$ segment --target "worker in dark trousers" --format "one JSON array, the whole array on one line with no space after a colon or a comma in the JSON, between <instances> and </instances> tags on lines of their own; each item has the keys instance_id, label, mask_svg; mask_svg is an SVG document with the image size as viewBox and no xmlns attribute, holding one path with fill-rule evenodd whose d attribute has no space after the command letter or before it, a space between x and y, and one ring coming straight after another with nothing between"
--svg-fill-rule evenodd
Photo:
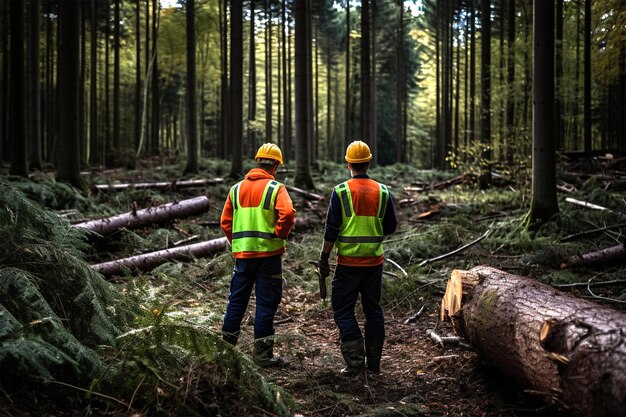
<instances>
[{"instance_id":1,"label":"worker in dark trousers","mask_svg":"<svg viewBox=\"0 0 626 417\"><path fill-rule=\"evenodd\" d=\"M355 141L348 146L345 157L351 174L351 179L336 186L332 192L327 215L324 238L319 264L320 275L322 280L330 274L329 259L332 248L337 245L337 264L332 282L331 302L335 321L339 329L341 344L341 351L347 366L341 372L349 376L360 374L366 366L368 371L374 374L380 373L380 363L385 335L384 315L380 305L383 263L383 237L395 232L397 221L391 195L387 187L369 178L367 173L372 156L368 145L361 141ZM364 339L355 315L355 307L359 294L365 319L364 328Z\"/></svg>"},{"instance_id":2,"label":"worker in dark trousers","mask_svg":"<svg viewBox=\"0 0 626 417\"><path fill-rule=\"evenodd\" d=\"M268 143L261 146L255 156L257 167L249 171L243 180L232 187L226 200L221 217L221 227L232 246L235 263L222 331L224 340L236 346L240 331L241 323L247 308L253 287L256 295L256 311L254 325L254 361L264 367L281 364L281 360L273 355L274 341L274 329L273 320L282 296L282 255L285 251L285 242L295 222L295 212L292 201L285 187L274 179L274 175L279 165L283 162L281 149L275 144Z\"/></svg>"}]
</instances>

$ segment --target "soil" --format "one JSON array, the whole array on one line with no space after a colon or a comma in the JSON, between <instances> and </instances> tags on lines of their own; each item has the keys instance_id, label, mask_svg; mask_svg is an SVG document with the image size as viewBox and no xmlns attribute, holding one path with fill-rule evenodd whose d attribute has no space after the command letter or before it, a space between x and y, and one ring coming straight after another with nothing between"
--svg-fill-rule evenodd
<instances>
[{"instance_id":1,"label":"soil","mask_svg":"<svg viewBox=\"0 0 626 417\"><path fill-rule=\"evenodd\" d=\"M276 318L277 343L274 352L287 362L281 367L267 368L263 371L269 380L284 387L296 400L298 407L297 415L306 416L459 416L535 416L547 417L560 415L562 411L554 405L550 405L542 396L525 392L507 377L483 362L471 348L462 342L440 346L427 335L427 331L434 329L439 336L453 336L451 325L438 322L438 301L427 302L423 314L413 322L405 322L412 314L397 312L386 312L386 338L381 365L381 375L372 375L367 373L354 377L343 376L340 371L345 365L340 352L338 331L333 319L329 301L320 304L317 294L304 294L298 287L285 290L283 302ZM244 325L241 350L251 350L251 340L246 340L252 329ZM247 322L251 326L253 318L249 316ZM255 311L252 302L248 311ZM362 325L364 318L357 316Z\"/></svg>"}]
</instances>

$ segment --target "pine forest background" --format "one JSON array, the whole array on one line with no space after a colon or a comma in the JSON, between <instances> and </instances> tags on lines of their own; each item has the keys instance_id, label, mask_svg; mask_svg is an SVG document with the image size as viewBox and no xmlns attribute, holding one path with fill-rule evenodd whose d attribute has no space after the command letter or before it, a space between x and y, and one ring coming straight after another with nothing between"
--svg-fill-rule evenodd
<instances>
[{"instance_id":1,"label":"pine forest background","mask_svg":"<svg viewBox=\"0 0 626 417\"><path fill-rule=\"evenodd\" d=\"M533 1L442 1L402 2L387 0L371 2L301 1L187 1L164 7L157 1L67 1L2 1L1 38L0 134L2 160L11 164L11 172L19 174L74 158L72 147L78 147L80 166L124 166L143 156L205 156L232 160L234 172L241 171L240 157L249 158L260 143L272 141L283 147L287 162L296 160L297 137L307 149L305 165L320 160L341 161L346 144L360 138L372 145L376 164L409 163L421 168L446 168L479 162L528 165L531 151ZM557 151L606 152L625 148L626 10L618 0L586 1L555 1L555 138ZM77 98L76 134L61 121L65 93ZM69 21L67 50L59 22L67 12ZM303 61L304 93L298 96L298 61ZM298 30L303 34L305 56L297 56ZM63 54L69 54L79 67L67 69ZM302 120L304 136L298 133L298 120ZM297 26L298 12L303 14L303 25ZM305 106L300 118L297 108ZM194 172L194 160L187 165Z\"/></svg>"}]
</instances>

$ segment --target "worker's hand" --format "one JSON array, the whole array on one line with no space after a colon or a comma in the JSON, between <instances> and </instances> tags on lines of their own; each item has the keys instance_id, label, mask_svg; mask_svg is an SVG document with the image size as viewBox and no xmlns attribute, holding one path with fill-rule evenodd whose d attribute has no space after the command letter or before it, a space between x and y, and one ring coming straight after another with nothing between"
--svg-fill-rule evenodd
<instances>
[{"instance_id":1,"label":"worker's hand","mask_svg":"<svg viewBox=\"0 0 626 417\"><path fill-rule=\"evenodd\" d=\"M325 278L329 276L330 272L329 259L330 253L321 252L320 254L319 267L319 273L321 278Z\"/></svg>"}]
</instances>

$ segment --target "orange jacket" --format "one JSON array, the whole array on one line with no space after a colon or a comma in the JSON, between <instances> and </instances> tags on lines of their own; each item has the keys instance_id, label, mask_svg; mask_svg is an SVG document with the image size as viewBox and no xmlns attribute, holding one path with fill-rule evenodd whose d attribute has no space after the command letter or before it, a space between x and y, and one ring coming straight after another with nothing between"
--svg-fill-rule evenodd
<instances>
[{"instance_id":1,"label":"orange jacket","mask_svg":"<svg viewBox=\"0 0 626 417\"><path fill-rule=\"evenodd\" d=\"M271 174L264 170L259 168L254 168L248 172L239 189L239 204L243 207L255 207L259 205L265 188L268 182L275 179ZM275 202L275 208L277 215L277 219L275 227L275 232L277 236L283 239L287 238L295 222L295 212L292 201L285 187L281 186L278 191ZM221 217L221 227L229 241L232 242L233 207L229 194L226 200ZM256 258L273 256L284 252L284 248L271 252L237 252L233 254L235 258Z\"/></svg>"}]
</instances>

